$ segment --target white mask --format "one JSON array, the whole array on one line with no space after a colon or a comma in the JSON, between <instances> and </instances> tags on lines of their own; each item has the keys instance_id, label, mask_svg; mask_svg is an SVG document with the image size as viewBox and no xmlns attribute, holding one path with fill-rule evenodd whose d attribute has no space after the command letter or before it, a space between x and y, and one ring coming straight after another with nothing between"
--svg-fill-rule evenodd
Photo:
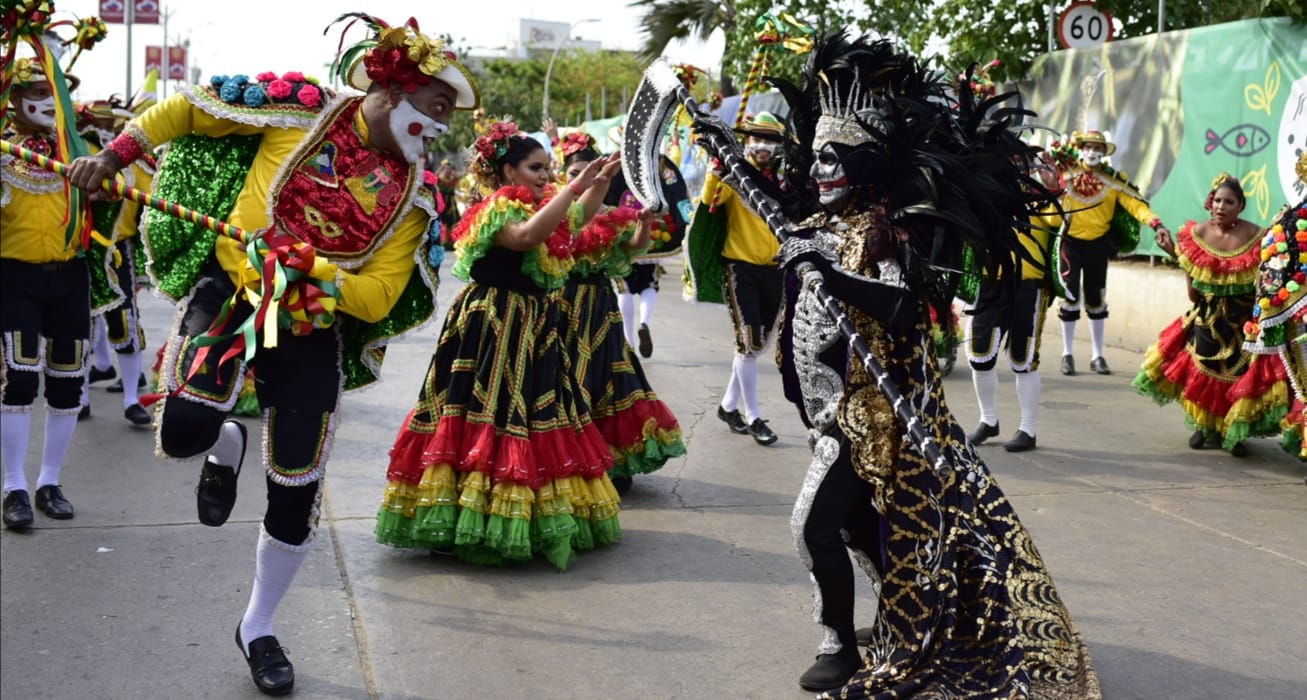
<instances>
[{"instance_id":1,"label":"white mask","mask_svg":"<svg viewBox=\"0 0 1307 700\"><path fill-rule=\"evenodd\" d=\"M408 99L404 99L388 114L389 126L405 160L410 163L418 163L425 157L425 143L426 139L434 139L447 131L448 127L416 109Z\"/></svg>"},{"instance_id":2,"label":"white mask","mask_svg":"<svg viewBox=\"0 0 1307 700\"><path fill-rule=\"evenodd\" d=\"M53 112L56 108L54 95L38 100L30 100L26 99L20 100L20 109L28 121L44 129L53 129L55 125L55 117L53 113L47 115L47 111Z\"/></svg>"},{"instance_id":3,"label":"white mask","mask_svg":"<svg viewBox=\"0 0 1307 700\"><path fill-rule=\"evenodd\" d=\"M816 159L811 167L810 174L818 189L818 200L821 205L829 210L837 209L842 206L850 192L847 176L841 162L830 153L825 153L825 158L827 162L823 162L822 153L818 153Z\"/></svg>"},{"instance_id":4,"label":"white mask","mask_svg":"<svg viewBox=\"0 0 1307 700\"><path fill-rule=\"evenodd\" d=\"M1101 163L1104 156L1100 151L1094 150L1082 150L1081 155L1082 159L1087 166L1092 167L1096 167Z\"/></svg>"}]
</instances>

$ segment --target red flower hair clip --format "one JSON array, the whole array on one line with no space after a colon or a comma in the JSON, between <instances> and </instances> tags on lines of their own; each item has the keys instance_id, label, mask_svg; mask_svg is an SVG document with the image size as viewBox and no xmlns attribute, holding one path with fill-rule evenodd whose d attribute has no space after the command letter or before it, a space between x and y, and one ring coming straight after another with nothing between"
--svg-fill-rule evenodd
<instances>
[{"instance_id":1,"label":"red flower hair clip","mask_svg":"<svg viewBox=\"0 0 1307 700\"><path fill-rule=\"evenodd\" d=\"M560 146L562 153L566 157L594 146L596 140L590 135L581 131L575 131L564 136Z\"/></svg>"},{"instance_id":2,"label":"red flower hair clip","mask_svg":"<svg viewBox=\"0 0 1307 700\"><path fill-rule=\"evenodd\" d=\"M520 133L516 124L511 121L498 121L491 124L486 134L476 139L473 147L481 164L481 168L489 172L493 172L495 161L507 153L510 137Z\"/></svg>"}]
</instances>

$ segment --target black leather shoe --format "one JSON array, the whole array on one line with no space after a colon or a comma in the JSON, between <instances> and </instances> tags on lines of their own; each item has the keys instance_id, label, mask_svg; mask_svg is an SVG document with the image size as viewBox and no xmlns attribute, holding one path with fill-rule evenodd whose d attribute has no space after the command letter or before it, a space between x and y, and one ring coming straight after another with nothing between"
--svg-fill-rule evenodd
<instances>
[{"instance_id":1,"label":"black leather shoe","mask_svg":"<svg viewBox=\"0 0 1307 700\"><path fill-rule=\"evenodd\" d=\"M1076 373L1073 356L1069 355L1063 355L1061 361L1060 370L1063 375L1070 376L1074 376Z\"/></svg>"},{"instance_id":2,"label":"black leather shoe","mask_svg":"<svg viewBox=\"0 0 1307 700\"><path fill-rule=\"evenodd\" d=\"M1238 458L1247 456L1248 452L1247 448L1244 442L1241 441L1232 446L1230 450L1231 456Z\"/></svg>"},{"instance_id":3,"label":"black leather shoe","mask_svg":"<svg viewBox=\"0 0 1307 700\"><path fill-rule=\"evenodd\" d=\"M27 490L18 489L10 492L3 499L3 523L6 528L17 530L24 530L34 522L34 516Z\"/></svg>"},{"instance_id":4,"label":"black leather shoe","mask_svg":"<svg viewBox=\"0 0 1307 700\"><path fill-rule=\"evenodd\" d=\"M198 520L203 524L216 527L225 523L234 507L237 496L237 479L243 462L247 433L245 426L238 421L229 420L223 424L232 423L239 427L242 443L241 456L237 466L219 465L212 456L206 457L202 470L200 481L196 488Z\"/></svg>"},{"instance_id":5,"label":"black leather shoe","mask_svg":"<svg viewBox=\"0 0 1307 700\"><path fill-rule=\"evenodd\" d=\"M269 635L258 638L249 643L248 648L242 643L239 622L235 634L235 640L249 666L253 682L265 695L278 696L289 694L293 690L294 680L293 666L287 658L284 650L278 642L275 636Z\"/></svg>"},{"instance_id":6,"label":"black leather shoe","mask_svg":"<svg viewBox=\"0 0 1307 700\"><path fill-rule=\"evenodd\" d=\"M74 508L64 496L59 485L48 485L38 488L35 494L35 506L50 518L60 520L72 519L75 514Z\"/></svg>"},{"instance_id":7,"label":"black leather shoe","mask_svg":"<svg viewBox=\"0 0 1307 700\"><path fill-rule=\"evenodd\" d=\"M997 423L991 426L981 421L975 430L968 434L967 439L974 447L982 444L992 437L997 437L1000 432L999 424Z\"/></svg>"},{"instance_id":8,"label":"black leather shoe","mask_svg":"<svg viewBox=\"0 0 1307 700\"><path fill-rule=\"evenodd\" d=\"M639 346L639 352L642 358L647 358L651 357L653 346L649 329L646 324L642 324L638 330Z\"/></svg>"},{"instance_id":9,"label":"black leather shoe","mask_svg":"<svg viewBox=\"0 0 1307 700\"><path fill-rule=\"evenodd\" d=\"M1206 434L1203 429L1199 429L1192 434L1188 442L1190 449L1200 450L1203 449L1206 443Z\"/></svg>"},{"instance_id":10,"label":"black leather shoe","mask_svg":"<svg viewBox=\"0 0 1307 700\"><path fill-rule=\"evenodd\" d=\"M778 436L766 425L766 421L760 418L756 418L748 427L748 432L759 445L770 445L774 443L778 440Z\"/></svg>"},{"instance_id":11,"label":"black leather shoe","mask_svg":"<svg viewBox=\"0 0 1307 700\"><path fill-rule=\"evenodd\" d=\"M1093 372L1102 375L1108 375L1112 374L1111 370L1103 357L1100 357L1091 359L1090 367Z\"/></svg>"},{"instance_id":12,"label":"black leather shoe","mask_svg":"<svg viewBox=\"0 0 1307 700\"><path fill-rule=\"evenodd\" d=\"M844 686L861 665L861 660L856 650L843 649L838 654L823 654L816 657L816 662L799 678L799 685L804 689L810 691L823 691L837 689Z\"/></svg>"},{"instance_id":13,"label":"black leather shoe","mask_svg":"<svg viewBox=\"0 0 1307 700\"><path fill-rule=\"evenodd\" d=\"M120 379L104 389L109 393L123 393L124 389L123 388L122 380ZM144 389L147 384L145 377L143 375L138 377L138 384L137 382L138 389Z\"/></svg>"},{"instance_id":14,"label":"black leather shoe","mask_svg":"<svg viewBox=\"0 0 1307 700\"><path fill-rule=\"evenodd\" d=\"M1018 430L1012 438L1004 445L1004 449L1009 452L1022 452L1035 449L1036 445L1036 437L1029 434L1022 430Z\"/></svg>"},{"instance_id":15,"label":"black leather shoe","mask_svg":"<svg viewBox=\"0 0 1307 700\"><path fill-rule=\"evenodd\" d=\"M78 421L86 420L92 417L91 408L89 404L82 406L78 414Z\"/></svg>"},{"instance_id":16,"label":"black leather shoe","mask_svg":"<svg viewBox=\"0 0 1307 700\"><path fill-rule=\"evenodd\" d=\"M613 484L615 489L619 495L624 496L629 492L633 485L633 478L628 476L626 477L614 477L610 479Z\"/></svg>"},{"instance_id":17,"label":"black leather shoe","mask_svg":"<svg viewBox=\"0 0 1307 700\"><path fill-rule=\"evenodd\" d=\"M749 432L749 428L738 410L727 411L719 405L717 414L718 418L727 424L731 432L738 434L745 434Z\"/></svg>"},{"instance_id":18,"label":"black leather shoe","mask_svg":"<svg viewBox=\"0 0 1307 700\"><path fill-rule=\"evenodd\" d=\"M146 426L151 424L152 420L147 410L138 403L127 407L124 411L124 417L131 423L136 426Z\"/></svg>"},{"instance_id":19,"label":"black leather shoe","mask_svg":"<svg viewBox=\"0 0 1307 700\"><path fill-rule=\"evenodd\" d=\"M100 370L93 365L90 370L88 376L88 383L93 383L109 379L113 379L117 377L117 373L115 368L111 366L106 370Z\"/></svg>"}]
</instances>

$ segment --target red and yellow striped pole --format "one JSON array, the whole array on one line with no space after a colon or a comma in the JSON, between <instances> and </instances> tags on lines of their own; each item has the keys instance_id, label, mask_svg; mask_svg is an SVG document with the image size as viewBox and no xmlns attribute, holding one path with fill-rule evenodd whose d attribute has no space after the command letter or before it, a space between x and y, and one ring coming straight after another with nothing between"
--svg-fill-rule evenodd
<instances>
[{"instance_id":1,"label":"red and yellow striped pole","mask_svg":"<svg viewBox=\"0 0 1307 700\"><path fill-rule=\"evenodd\" d=\"M252 237L245 230L181 205L155 197L118 181L105 180L101 184L102 189L118 196L126 198L165 213L169 215L201 226L242 243L248 243ZM65 163L45 156L8 141L0 140L0 153L14 156L45 170L67 177L68 167Z\"/></svg>"}]
</instances>

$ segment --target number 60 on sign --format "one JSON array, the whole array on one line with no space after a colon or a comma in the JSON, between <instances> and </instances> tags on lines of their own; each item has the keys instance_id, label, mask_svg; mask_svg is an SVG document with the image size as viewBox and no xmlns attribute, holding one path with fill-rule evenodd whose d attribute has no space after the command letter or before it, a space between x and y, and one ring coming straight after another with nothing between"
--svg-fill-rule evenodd
<instances>
[{"instance_id":1,"label":"number 60 on sign","mask_svg":"<svg viewBox=\"0 0 1307 700\"><path fill-rule=\"evenodd\" d=\"M1080 1L1072 4L1063 11L1058 21L1058 33L1061 45L1067 49L1096 47L1112 40L1114 31L1110 14L1097 10L1092 2Z\"/></svg>"}]
</instances>

